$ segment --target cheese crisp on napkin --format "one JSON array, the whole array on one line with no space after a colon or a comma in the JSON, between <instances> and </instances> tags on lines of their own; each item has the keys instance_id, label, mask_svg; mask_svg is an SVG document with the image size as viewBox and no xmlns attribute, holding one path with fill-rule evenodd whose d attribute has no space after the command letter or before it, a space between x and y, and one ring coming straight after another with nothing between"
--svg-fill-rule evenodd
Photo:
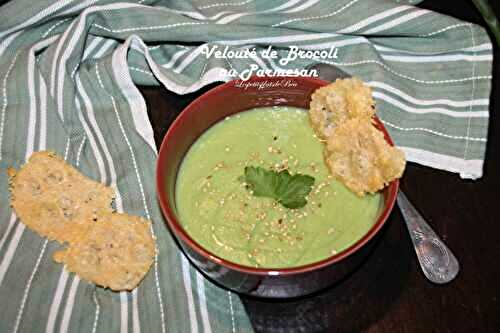
<instances>
[{"instance_id":1,"label":"cheese crisp on napkin","mask_svg":"<svg viewBox=\"0 0 500 333\"><path fill-rule=\"evenodd\" d=\"M65 264L68 270L77 274L89 281L116 291L134 289L144 277L153 263L155 252L155 244L150 232L150 222L139 217L123 214L113 213L111 206L114 193L111 188L89 179L68 164L53 152L41 151L33 154L26 165L19 170L9 169L11 198L11 204L22 223L40 235L67 245L67 249L55 253L54 261Z\"/></svg>"}]
</instances>

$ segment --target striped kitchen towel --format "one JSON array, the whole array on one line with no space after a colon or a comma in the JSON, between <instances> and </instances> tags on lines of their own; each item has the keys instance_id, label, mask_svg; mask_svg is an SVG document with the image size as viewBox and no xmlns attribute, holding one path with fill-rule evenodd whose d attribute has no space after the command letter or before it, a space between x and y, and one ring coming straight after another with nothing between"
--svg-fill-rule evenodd
<instances>
[{"instance_id":1,"label":"striped kitchen towel","mask_svg":"<svg viewBox=\"0 0 500 333\"><path fill-rule=\"evenodd\" d=\"M191 267L166 230L155 197L155 162L157 154L145 102L135 85L160 85L181 95L194 91L212 82L230 80L229 70L240 73L255 65L265 69L285 69L300 68L319 60L298 59L284 65L276 59L264 59L258 53L246 59L207 58L202 51L208 46L229 46L231 50L263 49L272 44L282 57L291 45L310 50L337 48L337 58L321 59L365 80L373 87L381 118L397 144L403 148L409 161L458 173L465 178L481 178L486 144L492 60L492 46L484 30L478 26L392 0L277 0L273 1L177 0L116 1L104 0L13 0L0 8L0 300L0 332L212 332L248 332L253 328L238 296L214 285ZM6 168L23 164L33 151L53 149L89 176L113 187L118 194L117 209L152 219L159 249L153 268L138 288L132 292L115 293L89 284L51 261L51 255L59 246L53 242L48 242L24 227L10 209Z\"/></svg>"}]
</instances>

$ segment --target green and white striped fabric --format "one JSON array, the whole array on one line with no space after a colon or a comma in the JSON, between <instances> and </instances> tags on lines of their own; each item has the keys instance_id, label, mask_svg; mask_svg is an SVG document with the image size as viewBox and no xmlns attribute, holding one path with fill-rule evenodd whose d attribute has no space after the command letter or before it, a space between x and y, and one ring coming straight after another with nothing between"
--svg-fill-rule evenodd
<instances>
[{"instance_id":1,"label":"green and white striped fabric","mask_svg":"<svg viewBox=\"0 0 500 333\"><path fill-rule=\"evenodd\" d=\"M486 143L493 48L484 30L477 26L396 1L382 0L348 0L204 1L198 0L130 1L120 2L105 0L17 0L0 7L0 300L0 332L214 332L247 332L253 329L238 296L214 285L190 266L166 230L155 197L155 162L157 155L145 102L135 85L160 85L179 94L191 92L214 81L228 81L228 69L242 71L254 63L263 68L282 68L279 62L255 56L249 59L207 59L201 52L201 45L228 45L233 49L274 45L284 55L288 45L296 45L303 49L329 49L332 45L338 48L338 59L329 62L368 82L373 87L380 115L397 144L405 150L408 160L429 166L459 173L464 178L481 178ZM152 219L159 250L154 266L141 285L133 292L115 293L92 286L51 261L52 253L60 247L53 242L48 242L24 227L9 208L8 181L5 168L21 166L34 150L54 150L89 176L113 187L117 192L116 209ZM301 68L312 60L296 60L284 68Z\"/></svg>"}]
</instances>

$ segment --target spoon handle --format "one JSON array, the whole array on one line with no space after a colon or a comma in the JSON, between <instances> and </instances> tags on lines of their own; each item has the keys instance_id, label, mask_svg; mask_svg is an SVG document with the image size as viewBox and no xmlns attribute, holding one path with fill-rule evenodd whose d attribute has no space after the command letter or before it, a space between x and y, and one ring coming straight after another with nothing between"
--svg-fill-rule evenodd
<instances>
[{"instance_id":1,"label":"spoon handle","mask_svg":"<svg viewBox=\"0 0 500 333\"><path fill-rule=\"evenodd\" d=\"M421 267L426 277L434 283L441 284L449 282L455 278L459 271L459 264L455 256L436 234L407 198L404 193L400 190L397 197L397 201L407 226Z\"/></svg>"}]
</instances>

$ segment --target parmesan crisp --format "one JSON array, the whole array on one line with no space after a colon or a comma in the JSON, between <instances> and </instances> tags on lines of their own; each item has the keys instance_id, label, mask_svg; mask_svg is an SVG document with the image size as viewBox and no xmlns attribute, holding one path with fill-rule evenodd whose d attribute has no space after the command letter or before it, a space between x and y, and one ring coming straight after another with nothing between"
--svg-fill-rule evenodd
<instances>
[{"instance_id":1,"label":"parmesan crisp","mask_svg":"<svg viewBox=\"0 0 500 333\"><path fill-rule=\"evenodd\" d=\"M66 245L66 248L54 254L54 261L65 264L68 270L77 274L83 279L113 290L131 290L137 286L147 273L154 259L155 253L155 242L150 233L151 223L140 217L114 213L111 205L115 192L109 187L88 178L72 167L53 152L47 151L34 152L28 162L18 171L9 168L11 204L17 215L26 226L42 236Z\"/></svg>"},{"instance_id":2,"label":"parmesan crisp","mask_svg":"<svg viewBox=\"0 0 500 333\"><path fill-rule=\"evenodd\" d=\"M318 137L327 143L324 153L326 163L332 175L359 196L363 196L367 193L373 193L382 189L391 181L402 176L406 163L404 154L400 149L390 146L385 139L382 132L376 129L372 122L375 112L375 103L372 97L372 90L358 78L348 79L338 79L333 83L318 89L312 94L309 113L311 123Z\"/></svg>"},{"instance_id":3,"label":"parmesan crisp","mask_svg":"<svg viewBox=\"0 0 500 333\"><path fill-rule=\"evenodd\" d=\"M61 243L71 242L85 234L100 214L113 212L111 205L115 192L110 188L98 182L89 179L68 164L53 152L41 151L32 154L28 162L19 170L9 169L8 173L10 177L11 204L17 215L26 226L44 237Z\"/></svg>"},{"instance_id":4,"label":"parmesan crisp","mask_svg":"<svg viewBox=\"0 0 500 333\"><path fill-rule=\"evenodd\" d=\"M101 216L87 234L73 243L67 249L54 253L54 261L65 264L68 270L77 274L82 278L103 287L107 287L115 291L130 290L134 289L144 277L152 265L155 254L155 243L150 232L151 223L141 217L124 214L114 213Z\"/></svg>"},{"instance_id":5,"label":"parmesan crisp","mask_svg":"<svg viewBox=\"0 0 500 333\"><path fill-rule=\"evenodd\" d=\"M333 83L315 90L311 97L310 108L309 112L311 123L317 135L322 139L326 139L331 136L335 127L349 119L358 118L370 119L375 113L375 103L372 97L372 90L358 78L352 78L350 79L338 79Z\"/></svg>"},{"instance_id":6,"label":"parmesan crisp","mask_svg":"<svg viewBox=\"0 0 500 333\"><path fill-rule=\"evenodd\" d=\"M405 159L404 154L401 150L389 145L384 138L383 133L375 128L371 122L365 119L355 118L345 122L336 128L328 139L325 154L325 160L333 176L341 181L347 187L359 196L363 196L366 192L373 193L382 189L391 181L402 176L405 166Z\"/></svg>"}]
</instances>

